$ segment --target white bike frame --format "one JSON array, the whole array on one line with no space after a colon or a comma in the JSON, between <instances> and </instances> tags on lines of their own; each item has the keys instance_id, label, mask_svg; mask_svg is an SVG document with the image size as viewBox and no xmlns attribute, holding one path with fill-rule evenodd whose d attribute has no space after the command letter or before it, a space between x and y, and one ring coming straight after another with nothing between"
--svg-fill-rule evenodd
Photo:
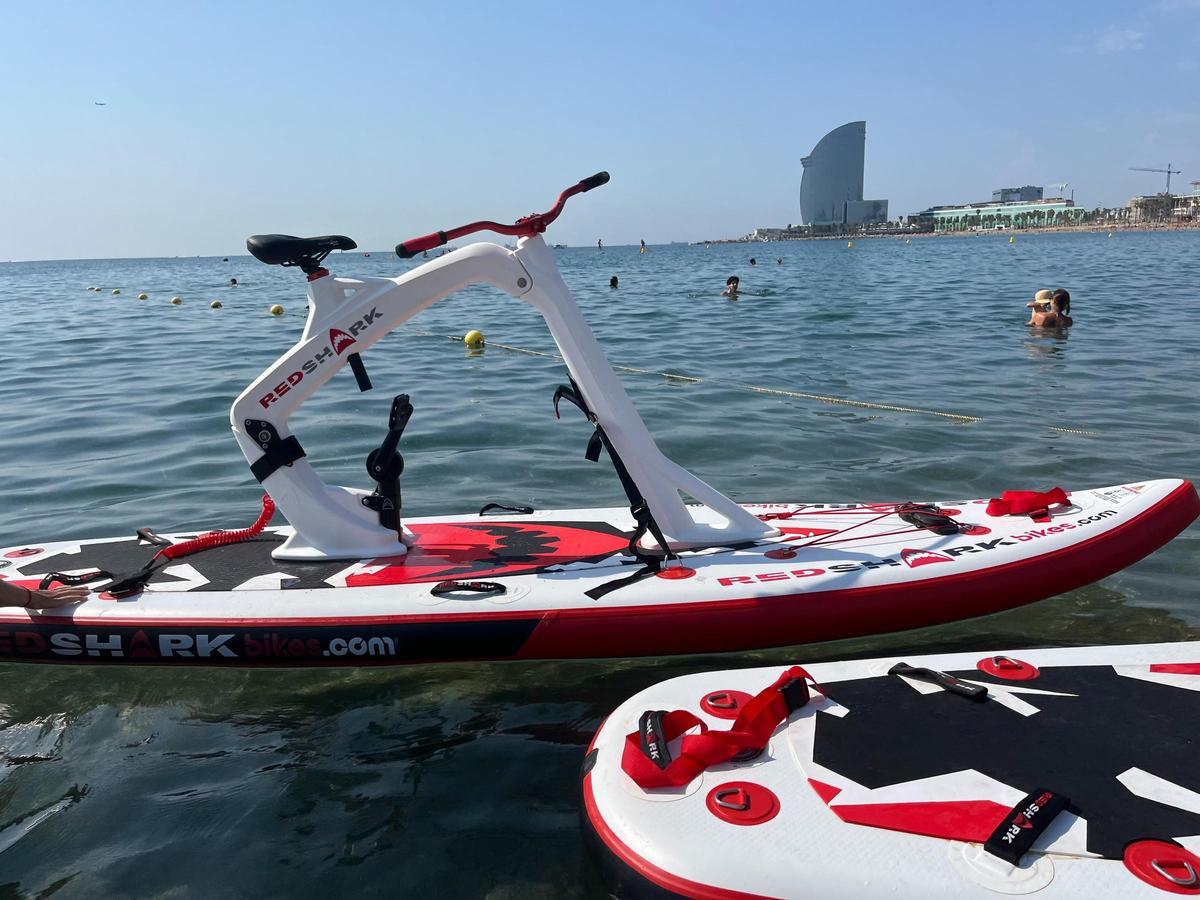
<instances>
[{"instance_id":1,"label":"white bike frame","mask_svg":"<svg viewBox=\"0 0 1200 900\"><path fill-rule=\"evenodd\" d=\"M779 532L662 454L612 369L561 276L541 235L523 236L514 252L492 243L478 243L459 249L395 278L344 278L317 271L308 282L308 320L299 341L238 396L231 409L231 424L243 453L252 465L263 456L262 436L247 432L251 422L269 422L282 440L290 437L289 416L346 364L351 353L362 353L395 328L438 301L468 285L485 283L527 302L542 315L585 402L615 448L672 550L695 549L778 536ZM262 483L295 531L272 554L278 559L355 559L402 555L412 543L412 533L383 527L376 512L362 504L369 491L325 484L305 457L271 471ZM681 491L717 514L718 524L698 521L681 497Z\"/></svg>"}]
</instances>

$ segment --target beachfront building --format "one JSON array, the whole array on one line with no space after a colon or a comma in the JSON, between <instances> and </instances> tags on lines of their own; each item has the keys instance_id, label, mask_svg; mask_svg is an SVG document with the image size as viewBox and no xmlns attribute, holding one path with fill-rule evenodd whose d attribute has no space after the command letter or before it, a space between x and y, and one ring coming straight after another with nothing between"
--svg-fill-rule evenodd
<instances>
[{"instance_id":1,"label":"beachfront building","mask_svg":"<svg viewBox=\"0 0 1200 900\"><path fill-rule=\"evenodd\" d=\"M1027 185L1020 187L996 189L992 193L992 202L1023 202L1043 199L1043 187Z\"/></svg>"},{"instance_id":2,"label":"beachfront building","mask_svg":"<svg viewBox=\"0 0 1200 900\"><path fill-rule=\"evenodd\" d=\"M1189 194L1180 195L1163 193L1132 198L1128 204L1129 220L1135 223L1166 222L1190 222L1200 218L1200 182L1192 182L1194 190Z\"/></svg>"},{"instance_id":3,"label":"beachfront building","mask_svg":"<svg viewBox=\"0 0 1200 900\"><path fill-rule=\"evenodd\" d=\"M886 200L863 200L866 121L849 122L833 130L819 140L812 152L801 160L803 171L800 192L800 212L802 221L808 226L838 226L885 222L888 218L888 204Z\"/></svg>"},{"instance_id":4,"label":"beachfront building","mask_svg":"<svg viewBox=\"0 0 1200 900\"><path fill-rule=\"evenodd\" d=\"M997 201L929 207L909 219L926 222L935 232L992 230L997 229L1054 226L1078 223L1087 212L1075 206L1073 200L1061 198L1046 198L1021 201Z\"/></svg>"}]
</instances>

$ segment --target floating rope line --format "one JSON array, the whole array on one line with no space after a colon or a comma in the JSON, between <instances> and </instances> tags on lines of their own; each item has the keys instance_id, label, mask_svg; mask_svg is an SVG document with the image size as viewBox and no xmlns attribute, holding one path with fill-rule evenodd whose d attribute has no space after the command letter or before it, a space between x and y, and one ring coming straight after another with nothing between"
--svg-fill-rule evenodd
<instances>
[{"instance_id":1,"label":"floating rope line","mask_svg":"<svg viewBox=\"0 0 1200 900\"><path fill-rule=\"evenodd\" d=\"M614 370L657 377L690 383L708 383L721 384L756 393L816 401L824 403L891 412L931 416L946 419L959 424L972 424L984 421L984 417L929 409L871 402L807 392L774 388L731 381L712 377L704 378L623 365L611 364ZM489 341L485 345L512 352L562 361L560 354ZM1048 429L1060 433L1092 437L1099 436L1096 431L1050 425ZM461 343L463 337L455 335L443 335L411 329L407 332L419 336L441 338Z\"/></svg>"}]
</instances>

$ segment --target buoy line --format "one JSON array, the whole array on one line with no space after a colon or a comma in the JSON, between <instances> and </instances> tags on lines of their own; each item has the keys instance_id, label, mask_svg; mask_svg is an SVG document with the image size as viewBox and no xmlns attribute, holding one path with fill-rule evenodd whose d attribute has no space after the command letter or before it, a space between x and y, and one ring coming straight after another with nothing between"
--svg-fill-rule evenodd
<instances>
[{"instance_id":1,"label":"buoy line","mask_svg":"<svg viewBox=\"0 0 1200 900\"><path fill-rule=\"evenodd\" d=\"M691 383L706 383L721 384L739 389L763 394L818 401L824 403L891 412L932 416L949 420L959 424L974 424L984 421L985 417L921 408L871 402L814 393L775 388L736 382L720 378L691 376L617 364L611 364L614 370L659 377ZM488 341L487 346L527 355L553 359L561 361L562 357L555 353ZM1098 436L1098 432L1085 429L1048 425L1048 429L1060 433L1092 437ZM443 335L409 328L408 333L419 336L440 338L461 343L464 336L454 335Z\"/></svg>"}]
</instances>

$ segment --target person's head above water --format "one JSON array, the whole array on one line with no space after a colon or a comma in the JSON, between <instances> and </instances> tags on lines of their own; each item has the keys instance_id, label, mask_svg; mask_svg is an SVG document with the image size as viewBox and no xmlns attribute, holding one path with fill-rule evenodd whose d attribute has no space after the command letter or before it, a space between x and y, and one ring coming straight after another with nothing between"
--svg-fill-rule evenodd
<instances>
[{"instance_id":1,"label":"person's head above water","mask_svg":"<svg viewBox=\"0 0 1200 900\"><path fill-rule=\"evenodd\" d=\"M783 262L782 258L777 258L777 265L781 265L784 263Z\"/></svg>"},{"instance_id":2,"label":"person's head above water","mask_svg":"<svg viewBox=\"0 0 1200 900\"><path fill-rule=\"evenodd\" d=\"M1053 292L1047 289L1043 289L1036 292L1034 299L1026 304L1027 307L1033 307L1041 309L1048 309L1052 300Z\"/></svg>"},{"instance_id":3,"label":"person's head above water","mask_svg":"<svg viewBox=\"0 0 1200 900\"><path fill-rule=\"evenodd\" d=\"M726 286L728 287L732 287L736 289L740 282L739 276L734 275L727 277Z\"/></svg>"},{"instance_id":4,"label":"person's head above water","mask_svg":"<svg viewBox=\"0 0 1200 900\"><path fill-rule=\"evenodd\" d=\"M1064 289L1056 289L1051 296L1051 302L1055 311L1063 315L1070 315L1070 295L1068 291Z\"/></svg>"},{"instance_id":5,"label":"person's head above water","mask_svg":"<svg viewBox=\"0 0 1200 900\"><path fill-rule=\"evenodd\" d=\"M238 283L236 278L231 278L230 281L230 285L233 286L237 286Z\"/></svg>"},{"instance_id":6,"label":"person's head above water","mask_svg":"<svg viewBox=\"0 0 1200 900\"><path fill-rule=\"evenodd\" d=\"M752 267L756 265L756 258L750 258L749 263Z\"/></svg>"},{"instance_id":7,"label":"person's head above water","mask_svg":"<svg viewBox=\"0 0 1200 900\"><path fill-rule=\"evenodd\" d=\"M618 277L614 275L610 279L609 287L614 289L618 287Z\"/></svg>"}]
</instances>

